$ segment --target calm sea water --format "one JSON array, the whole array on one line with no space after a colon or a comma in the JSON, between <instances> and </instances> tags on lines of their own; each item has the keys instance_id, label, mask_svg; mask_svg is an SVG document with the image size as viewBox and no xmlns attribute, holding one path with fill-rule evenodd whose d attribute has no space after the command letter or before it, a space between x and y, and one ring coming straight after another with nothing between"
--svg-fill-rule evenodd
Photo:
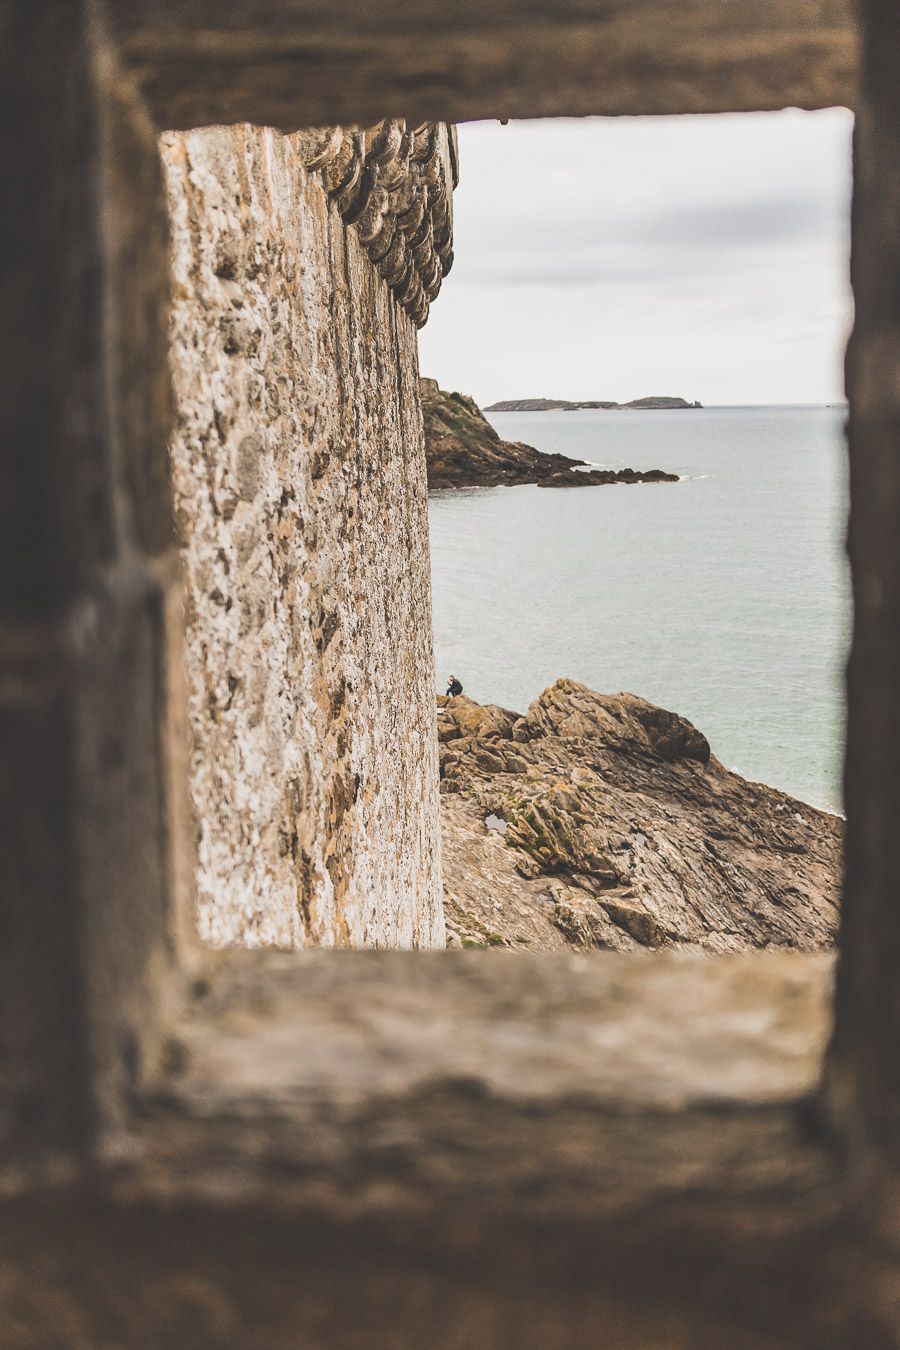
<instances>
[{"instance_id":1,"label":"calm sea water","mask_svg":"<svg viewBox=\"0 0 900 1350\"><path fill-rule=\"evenodd\" d=\"M439 686L453 671L473 697L521 710L560 675L578 679L603 692L631 691L690 718L707 736L717 757L745 776L783 789L813 804L839 810L843 711L842 676L851 615L843 546L846 506L842 408L812 407L734 408L668 412L577 412L492 414L500 435L607 467L662 468L684 476L677 484L548 489L526 487L448 491L433 494L430 505L436 668Z\"/></svg>"}]
</instances>

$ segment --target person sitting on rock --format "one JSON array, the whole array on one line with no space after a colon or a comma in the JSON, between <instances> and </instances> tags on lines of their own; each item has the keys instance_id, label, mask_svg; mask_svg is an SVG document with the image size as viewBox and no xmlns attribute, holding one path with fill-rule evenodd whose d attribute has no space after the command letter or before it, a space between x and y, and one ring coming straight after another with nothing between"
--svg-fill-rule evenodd
<instances>
[{"instance_id":1,"label":"person sitting on rock","mask_svg":"<svg viewBox=\"0 0 900 1350\"><path fill-rule=\"evenodd\" d=\"M463 686L456 676L451 674L446 692L448 697L455 697L463 692Z\"/></svg>"}]
</instances>

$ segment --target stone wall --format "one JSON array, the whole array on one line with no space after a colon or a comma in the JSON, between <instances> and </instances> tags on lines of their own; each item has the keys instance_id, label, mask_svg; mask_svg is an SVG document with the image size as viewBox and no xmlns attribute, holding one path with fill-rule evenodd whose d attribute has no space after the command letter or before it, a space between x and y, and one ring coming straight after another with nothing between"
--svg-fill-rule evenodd
<instances>
[{"instance_id":1,"label":"stone wall","mask_svg":"<svg viewBox=\"0 0 900 1350\"><path fill-rule=\"evenodd\" d=\"M426 492L415 333L449 263L450 144L446 128L386 123L366 133L325 132L287 136L246 126L165 135L162 140L173 241L172 360L178 417L172 452L177 519L185 563L193 802L197 821L200 934L210 944L443 946Z\"/></svg>"}]
</instances>

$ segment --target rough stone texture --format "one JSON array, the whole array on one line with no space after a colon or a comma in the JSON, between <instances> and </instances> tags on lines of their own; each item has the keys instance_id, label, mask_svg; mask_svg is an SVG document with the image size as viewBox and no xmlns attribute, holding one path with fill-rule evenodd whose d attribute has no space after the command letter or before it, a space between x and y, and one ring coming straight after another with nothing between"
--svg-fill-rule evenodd
<instances>
[{"instance_id":1,"label":"rough stone texture","mask_svg":"<svg viewBox=\"0 0 900 1350\"><path fill-rule=\"evenodd\" d=\"M200 935L210 943L430 946L443 943L437 817L425 480L414 323L370 261L356 227L347 228L321 174L305 169L308 161L328 164L318 132L293 137L238 126L163 137L173 235L173 369L179 422L172 449L176 509L187 573L187 661L193 743L192 788L199 832ZM349 140L340 131L323 139L339 153Z\"/></svg>"},{"instance_id":2,"label":"rough stone texture","mask_svg":"<svg viewBox=\"0 0 900 1350\"><path fill-rule=\"evenodd\" d=\"M619 470L587 470L586 462L555 453L543 453L525 443L503 441L470 396L441 390L436 380L423 378L420 382L425 433L425 443L429 488L534 484L545 487L606 485L646 482L677 481L678 476L661 470L635 471L630 468Z\"/></svg>"},{"instance_id":3,"label":"rough stone texture","mask_svg":"<svg viewBox=\"0 0 900 1350\"><path fill-rule=\"evenodd\" d=\"M833 944L838 920L842 835L841 820L729 771L711 756L706 738L684 719L628 694L605 697L572 680L559 680L533 703L525 717L460 696L439 699L445 899L448 934L452 945L547 949L570 945L618 950L688 946L710 952L778 946L813 951Z\"/></svg>"}]
</instances>

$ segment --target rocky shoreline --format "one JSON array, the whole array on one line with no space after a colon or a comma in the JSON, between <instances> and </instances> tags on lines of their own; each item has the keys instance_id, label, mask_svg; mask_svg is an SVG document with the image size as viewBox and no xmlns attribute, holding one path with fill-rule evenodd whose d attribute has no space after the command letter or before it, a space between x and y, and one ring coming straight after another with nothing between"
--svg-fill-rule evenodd
<instances>
[{"instance_id":1,"label":"rocky shoreline","mask_svg":"<svg viewBox=\"0 0 900 1350\"><path fill-rule=\"evenodd\" d=\"M462 696L438 699L445 904L449 946L544 950L576 947L621 950L681 947L711 953L763 947L822 950L833 945L837 931L843 821L768 787L745 780L716 761L704 736L685 719L629 694L603 695L565 678L543 692L524 716Z\"/></svg>"},{"instance_id":2,"label":"rocky shoreline","mask_svg":"<svg viewBox=\"0 0 900 1350\"><path fill-rule=\"evenodd\" d=\"M666 482L678 481L678 476L656 469L648 471L591 469L585 462L559 454L547 454L523 443L503 441L476 404L468 395L443 391L433 379L420 380L424 421L428 485L429 489L534 484L543 487L557 487Z\"/></svg>"}]
</instances>

